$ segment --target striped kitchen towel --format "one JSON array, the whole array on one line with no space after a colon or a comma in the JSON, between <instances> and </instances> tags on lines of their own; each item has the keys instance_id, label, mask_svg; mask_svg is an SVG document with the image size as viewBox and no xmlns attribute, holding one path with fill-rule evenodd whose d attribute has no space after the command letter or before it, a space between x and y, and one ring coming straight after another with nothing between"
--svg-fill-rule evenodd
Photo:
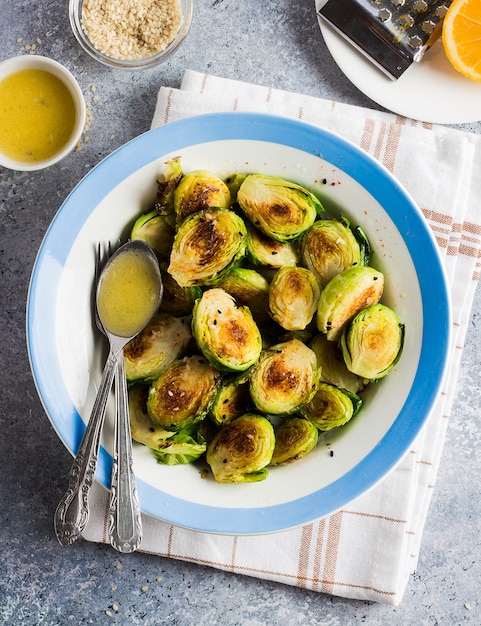
<instances>
[{"instance_id":1,"label":"striped kitchen towel","mask_svg":"<svg viewBox=\"0 0 481 626\"><path fill-rule=\"evenodd\" d=\"M160 88L152 128L190 116L219 111L249 111L269 113L300 119L334 131L360 146L378 160L402 183L419 205L434 234L445 263L453 305L453 339L447 375L434 410L422 431L402 461L383 481L340 511L328 517L292 530L261 536L219 536L183 529L146 516L141 551L202 564L237 573L280 582L334 595L397 605L401 602L410 575L416 567L426 518L443 447L470 311L481 264L481 212L476 204L481 196L481 177L475 173L481 171L481 137L449 128L424 123L390 114L191 71L187 70L180 89ZM92 492L92 512L84 537L92 541L107 542L107 491L96 484Z\"/></svg>"}]
</instances>

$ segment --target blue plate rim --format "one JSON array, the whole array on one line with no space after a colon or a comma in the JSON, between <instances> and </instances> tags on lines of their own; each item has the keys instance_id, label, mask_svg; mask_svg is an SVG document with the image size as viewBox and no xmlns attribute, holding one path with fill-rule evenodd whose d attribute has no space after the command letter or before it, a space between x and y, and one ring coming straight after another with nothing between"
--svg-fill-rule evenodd
<instances>
[{"instance_id":1,"label":"blue plate rim","mask_svg":"<svg viewBox=\"0 0 481 626\"><path fill-rule=\"evenodd\" d=\"M421 290L423 314L423 340L418 368L410 395L390 429L374 449L352 470L324 488L300 499L268 507L222 509L186 501L164 493L159 498L159 490L138 479L139 496L145 513L176 525L204 532L227 534L260 534L285 530L319 519L333 513L370 489L397 465L424 425L433 407L446 370L451 337L451 306L445 271L436 242L420 210L408 193L385 167L352 142L330 131L303 121L267 114L231 112L207 114L183 119L144 133L113 152L92 169L76 186L57 211L42 241L33 268L28 292L26 313L27 347L31 370L40 400L53 426L71 454L75 453L85 427L72 402L64 396L59 407L56 388L46 379L45 366L53 376L61 374L58 363L49 359L48 346L35 330L38 316L46 337L53 331L52 299L71 246L80 227L107 193L133 172L168 153L197 144L230 139L258 140L286 145L322 157L360 182L385 209L400 232L416 267L423 261L423 274L418 276ZM110 454L102 447L99 453L97 479L108 488L112 460ZM80 202L85 189L89 191L89 204ZM409 207L408 215L398 207Z\"/></svg>"}]
</instances>

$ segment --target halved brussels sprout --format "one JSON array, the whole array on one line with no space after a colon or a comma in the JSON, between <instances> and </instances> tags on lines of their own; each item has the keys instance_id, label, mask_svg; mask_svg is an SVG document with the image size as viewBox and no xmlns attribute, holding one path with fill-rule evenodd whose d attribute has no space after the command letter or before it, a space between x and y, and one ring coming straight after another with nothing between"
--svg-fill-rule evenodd
<instances>
[{"instance_id":1,"label":"halved brussels sprout","mask_svg":"<svg viewBox=\"0 0 481 626\"><path fill-rule=\"evenodd\" d=\"M246 254L249 260L252 264L273 268L277 268L296 265L298 261L298 254L294 243L290 242L280 242L275 240L268 236L258 229L248 223L247 228Z\"/></svg>"},{"instance_id":2,"label":"halved brussels sprout","mask_svg":"<svg viewBox=\"0 0 481 626\"><path fill-rule=\"evenodd\" d=\"M234 173L226 178L225 182L229 189L231 197L231 202L236 202L237 198L237 193L242 183L248 174L242 173Z\"/></svg>"},{"instance_id":3,"label":"halved brussels sprout","mask_svg":"<svg viewBox=\"0 0 481 626\"><path fill-rule=\"evenodd\" d=\"M303 264L315 274L320 284L324 287L334 276L351 267L365 265L359 243L350 228L347 220L340 221L333 219L317 220L302 239L300 250Z\"/></svg>"},{"instance_id":4,"label":"halved brussels sprout","mask_svg":"<svg viewBox=\"0 0 481 626\"><path fill-rule=\"evenodd\" d=\"M252 402L251 400L248 382L248 375L243 374L225 378L222 382L220 389L209 413L211 419L217 426L222 426L234 420L247 412Z\"/></svg>"},{"instance_id":5,"label":"halved brussels sprout","mask_svg":"<svg viewBox=\"0 0 481 626\"><path fill-rule=\"evenodd\" d=\"M219 178L208 171L204 170L197 170L184 175L181 179L174 192L174 207L178 222L181 221L186 217L196 212L212 207L229 208L231 203L231 196L228 186Z\"/></svg>"},{"instance_id":6,"label":"halved brussels sprout","mask_svg":"<svg viewBox=\"0 0 481 626\"><path fill-rule=\"evenodd\" d=\"M138 383L130 387L128 393L129 412L131 432L132 439L150 448L155 449L161 445L170 437L175 433L172 431L166 430L153 422L150 417L147 411L147 399L150 386L142 383Z\"/></svg>"},{"instance_id":7,"label":"halved brussels sprout","mask_svg":"<svg viewBox=\"0 0 481 626\"><path fill-rule=\"evenodd\" d=\"M168 272L161 270L162 281L163 285L163 295L159 310L170 314L177 317L187 316L191 314L196 299L202 295L202 289L198 286L181 287Z\"/></svg>"},{"instance_id":8,"label":"halved brussels sprout","mask_svg":"<svg viewBox=\"0 0 481 626\"><path fill-rule=\"evenodd\" d=\"M206 452L207 444L205 440L201 434L200 429L195 428L191 430L187 429L174 434L155 449L151 450L158 463L165 465L178 465L190 463L200 458Z\"/></svg>"},{"instance_id":9,"label":"halved brussels sprout","mask_svg":"<svg viewBox=\"0 0 481 626\"><path fill-rule=\"evenodd\" d=\"M275 428L275 446L271 461L271 465L282 465L291 463L303 457L315 448L318 441L318 429L314 424L303 418L295 416L284 420Z\"/></svg>"},{"instance_id":10,"label":"halved brussels sprout","mask_svg":"<svg viewBox=\"0 0 481 626\"><path fill-rule=\"evenodd\" d=\"M318 198L312 193L300 185L280 178L258 174L250 174L243 181L237 193L237 202L253 224L270 237L280 242L284 242L296 239L312 226L319 212L323 212L324 208Z\"/></svg>"},{"instance_id":11,"label":"halved brussels sprout","mask_svg":"<svg viewBox=\"0 0 481 626\"><path fill-rule=\"evenodd\" d=\"M171 364L151 385L147 400L147 410L149 415L154 422L164 428L178 432L194 425L206 416L217 394L221 380L219 372L213 368L202 356L196 355L180 359Z\"/></svg>"},{"instance_id":12,"label":"halved brussels sprout","mask_svg":"<svg viewBox=\"0 0 481 626\"><path fill-rule=\"evenodd\" d=\"M318 366L320 374L320 381L331 384L357 394L365 388L365 379L360 377L348 370L343 357L342 352L337 343L329 340L324 334L319 334L314 337L309 346L316 354Z\"/></svg>"},{"instance_id":13,"label":"halved brussels sprout","mask_svg":"<svg viewBox=\"0 0 481 626\"><path fill-rule=\"evenodd\" d=\"M256 322L260 323L269 318L268 309L269 284L266 278L261 274L250 268L236 267L229 272L216 286L223 289L234 298L238 306L248 306Z\"/></svg>"},{"instance_id":14,"label":"halved brussels sprout","mask_svg":"<svg viewBox=\"0 0 481 626\"><path fill-rule=\"evenodd\" d=\"M246 228L242 219L232 211L225 209L211 208L194 213L185 219L176 233L172 249L168 271L180 286L185 287L195 285L209 285L213 284L225 275L245 254Z\"/></svg>"},{"instance_id":15,"label":"halved brussels sprout","mask_svg":"<svg viewBox=\"0 0 481 626\"><path fill-rule=\"evenodd\" d=\"M357 240L360 247L361 255L361 265L369 265L370 260L371 256L371 247L370 242L365 232L360 226L350 228ZM343 220L347 222L346 218L340 218Z\"/></svg>"},{"instance_id":16,"label":"halved brussels sprout","mask_svg":"<svg viewBox=\"0 0 481 626\"><path fill-rule=\"evenodd\" d=\"M164 170L157 182L157 194L154 207L159 215L173 216L174 212L174 192L182 177L183 173L180 158L177 157L170 160L165 163ZM173 226L176 220L172 220Z\"/></svg>"},{"instance_id":17,"label":"halved brussels sprout","mask_svg":"<svg viewBox=\"0 0 481 626\"><path fill-rule=\"evenodd\" d=\"M252 414L245 414L222 428L208 445L206 459L213 473L215 480L220 483L231 483L254 482L264 480L268 474L267 467L271 460L275 442L273 425L263 416Z\"/></svg>"},{"instance_id":18,"label":"halved brussels sprout","mask_svg":"<svg viewBox=\"0 0 481 626\"><path fill-rule=\"evenodd\" d=\"M319 430L324 431L346 424L359 410L363 400L355 394L326 383L319 383L318 389L312 400L301 409L301 414L315 425Z\"/></svg>"},{"instance_id":19,"label":"halved brussels sprout","mask_svg":"<svg viewBox=\"0 0 481 626\"><path fill-rule=\"evenodd\" d=\"M144 240L154 251L160 260L167 260L169 257L174 238L175 231L164 215L160 215L154 210L139 217L135 222L132 228L130 236L131 240Z\"/></svg>"},{"instance_id":20,"label":"halved brussels sprout","mask_svg":"<svg viewBox=\"0 0 481 626\"><path fill-rule=\"evenodd\" d=\"M185 319L175 317L162 312L155 315L143 331L128 343L124 349L124 355L127 380L131 382L144 380L149 381L154 379L171 363L183 355L193 341L190 325Z\"/></svg>"},{"instance_id":21,"label":"halved brussels sprout","mask_svg":"<svg viewBox=\"0 0 481 626\"><path fill-rule=\"evenodd\" d=\"M278 270L271 282L269 290L269 308L272 318L276 321L286 330L303 330L310 323L317 308L321 291L315 276L308 268L296 267L284 267Z\"/></svg>"},{"instance_id":22,"label":"halved brussels sprout","mask_svg":"<svg viewBox=\"0 0 481 626\"><path fill-rule=\"evenodd\" d=\"M315 394L318 384L319 377L316 357L313 351L296 338L286 342L280 343L262 352L259 363L254 369L250 377L250 391L252 400L259 411L269 414L292 414L310 401Z\"/></svg>"},{"instance_id":23,"label":"halved brussels sprout","mask_svg":"<svg viewBox=\"0 0 481 626\"><path fill-rule=\"evenodd\" d=\"M222 289L214 288L204 292L201 298L197 300L193 310L192 325L193 333L199 347L202 352L212 365L222 371L245 371L257 362L262 348L262 337L249 309L245 307L238 307L232 296Z\"/></svg>"},{"instance_id":24,"label":"halved brussels sprout","mask_svg":"<svg viewBox=\"0 0 481 626\"><path fill-rule=\"evenodd\" d=\"M377 303L382 296L384 284L384 275L370 266L365 267L354 267L337 274L324 288L319 299L317 314L317 326L320 331L326 333L327 339L337 341L340 337L344 325L348 322L362 309Z\"/></svg>"},{"instance_id":25,"label":"halved brussels sprout","mask_svg":"<svg viewBox=\"0 0 481 626\"><path fill-rule=\"evenodd\" d=\"M380 379L387 375L400 358L404 341L405 327L395 312L390 308L382 304L376 304L361 311L352 321L343 333L340 343L344 359L349 370L356 374L372 381Z\"/></svg>"}]
</instances>

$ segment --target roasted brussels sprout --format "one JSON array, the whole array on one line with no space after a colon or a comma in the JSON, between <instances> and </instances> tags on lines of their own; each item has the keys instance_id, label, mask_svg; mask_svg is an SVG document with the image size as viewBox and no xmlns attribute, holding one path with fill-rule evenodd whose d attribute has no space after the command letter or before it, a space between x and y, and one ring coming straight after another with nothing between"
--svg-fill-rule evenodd
<instances>
[{"instance_id":1,"label":"roasted brussels sprout","mask_svg":"<svg viewBox=\"0 0 481 626\"><path fill-rule=\"evenodd\" d=\"M355 317L343 333L340 343L344 359L349 370L356 374L372 381L382 378L388 374L400 357L403 348L405 327L395 312L390 308L382 304L375 304L364 309Z\"/></svg>"},{"instance_id":2,"label":"roasted brussels sprout","mask_svg":"<svg viewBox=\"0 0 481 626\"><path fill-rule=\"evenodd\" d=\"M356 394L362 391L365 387L365 380L348 370L343 357L341 349L336 342L329 341L324 334L319 334L314 337L309 346L316 354L318 366L320 374L320 381L331 384L349 391Z\"/></svg>"},{"instance_id":3,"label":"roasted brussels sprout","mask_svg":"<svg viewBox=\"0 0 481 626\"><path fill-rule=\"evenodd\" d=\"M229 189L231 197L231 202L236 202L237 198L237 193L240 186L246 177L248 175L244 173L236 173L229 176L224 180Z\"/></svg>"},{"instance_id":4,"label":"roasted brussels sprout","mask_svg":"<svg viewBox=\"0 0 481 626\"><path fill-rule=\"evenodd\" d=\"M232 296L222 289L214 288L204 292L201 298L197 300L193 310L192 325L193 333L199 348L212 365L222 371L245 371L257 362L262 348L262 338L258 327L254 321L250 310L246 307L238 307Z\"/></svg>"},{"instance_id":5,"label":"roasted brussels sprout","mask_svg":"<svg viewBox=\"0 0 481 626\"><path fill-rule=\"evenodd\" d=\"M212 208L197 212L186 218L176 233L172 249L168 271L181 287L186 287L194 285L211 285L223 277L245 254L246 228L242 219L232 211L226 209Z\"/></svg>"},{"instance_id":6,"label":"roasted brussels sprout","mask_svg":"<svg viewBox=\"0 0 481 626\"><path fill-rule=\"evenodd\" d=\"M248 306L256 323L261 323L269 318L268 309L269 284L266 278L261 274L250 268L236 267L229 272L216 286L222 288L234 298L238 306Z\"/></svg>"},{"instance_id":7,"label":"roasted brussels sprout","mask_svg":"<svg viewBox=\"0 0 481 626\"><path fill-rule=\"evenodd\" d=\"M169 257L174 238L175 231L164 215L159 215L156 211L152 211L139 217L135 222L132 228L130 238L133 240L144 240L154 251L160 260L167 260Z\"/></svg>"},{"instance_id":8,"label":"roasted brussels sprout","mask_svg":"<svg viewBox=\"0 0 481 626\"><path fill-rule=\"evenodd\" d=\"M250 378L250 391L252 400L259 411L269 414L291 414L295 412L311 400L317 389L319 377L316 357L313 351L296 338L273 346L262 352L258 365L253 369Z\"/></svg>"},{"instance_id":9,"label":"roasted brussels sprout","mask_svg":"<svg viewBox=\"0 0 481 626\"><path fill-rule=\"evenodd\" d=\"M269 290L269 308L272 318L276 321L286 330L303 330L311 321L316 311L321 291L315 276L308 268L296 267L284 267L278 270L271 282Z\"/></svg>"},{"instance_id":10,"label":"roasted brussels sprout","mask_svg":"<svg viewBox=\"0 0 481 626\"><path fill-rule=\"evenodd\" d=\"M199 429L196 428L191 430L187 429L174 434L169 438L152 450L152 452L158 463L166 465L178 465L190 463L200 458L206 452L207 444L205 440L202 436Z\"/></svg>"},{"instance_id":11,"label":"roasted brussels sprout","mask_svg":"<svg viewBox=\"0 0 481 626\"><path fill-rule=\"evenodd\" d=\"M319 383L317 391L311 401L301 409L301 414L315 425L319 430L324 431L346 424L359 410L363 400L355 394L326 383Z\"/></svg>"},{"instance_id":12,"label":"roasted brussels sprout","mask_svg":"<svg viewBox=\"0 0 481 626\"><path fill-rule=\"evenodd\" d=\"M221 380L219 372L213 368L202 356L195 355L180 359L171 364L151 385L147 400L147 410L149 415L154 422L164 428L177 432L185 429L195 424L206 416L217 394Z\"/></svg>"},{"instance_id":13,"label":"roasted brussels sprout","mask_svg":"<svg viewBox=\"0 0 481 626\"><path fill-rule=\"evenodd\" d=\"M174 216L174 192L182 177L183 173L180 158L177 157L170 160L165 163L164 170L157 182L157 194L154 207L158 214L166 216ZM175 218L171 223L175 226Z\"/></svg>"},{"instance_id":14,"label":"roasted brussels sprout","mask_svg":"<svg viewBox=\"0 0 481 626\"><path fill-rule=\"evenodd\" d=\"M231 196L228 186L220 179L208 171L204 170L197 170L184 175L176 187L174 194L174 207L178 222L181 221L186 217L196 212L212 207L225 208L229 208L231 203Z\"/></svg>"},{"instance_id":15,"label":"roasted brussels sprout","mask_svg":"<svg viewBox=\"0 0 481 626\"><path fill-rule=\"evenodd\" d=\"M298 261L298 252L293 242L279 242L266 235L258 229L249 224L247 226L247 233L246 252L248 260L253 264L273 268L277 268L296 265Z\"/></svg>"},{"instance_id":16,"label":"roasted brussels sprout","mask_svg":"<svg viewBox=\"0 0 481 626\"><path fill-rule=\"evenodd\" d=\"M248 412L251 402L248 380L248 373L243 373L240 375L235 375L224 378L219 391L210 411L209 416L214 423L219 426L223 426L244 414Z\"/></svg>"},{"instance_id":17,"label":"roasted brussels sprout","mask_svg":"<svg viewBox=\"0 0 481 626\"><path fill-rule=\"evenodd\" d=\"M126 376L130 382L155 379L168 365L183 355L192 342L192 336L190 324L182 318L177 318L165 313L157 313L143 331L128 343L124 349Z\"/></svg>"},{"instance_id":18,"label":"roasted brussels sprout","mask_svg":"<svg viewBox=\"0 0 481 626\"><path fill-rule=\"evenodd\" d=\"M280 242L284 242L296 239L312 226L319 212L323 212L324 208L318 198L312 193L298 184L276 177L267 176L259 174L252 174L247 176L240 186L237 195L237 202L253 224L270 237Z\"/></svg>"},{"instance_id":19,"label":"roasted brussels sprout","mask_svg":"<svg viewBox=\"0 0 481 626\"><path fill-rule=\"evenodd\" d=\"M331 279L322 292L319 300L317 314L317 328L326 335L328 339L337 341L340 337L344 325L354 317L360 310L378 302L382 295L384 284L384 275L370 266L364 267L355 267L345 270Z\"/></svg>"},{"instance_id":20,"label":"roasted brussels sprout","mask_svg":"<svg viewBox=\"0 0 481 626\"><path fill-rule=\"evenodd\" d=\"M334 276L351 267L365 265L360 245L350 228L347 220L340 221L333 219L317 220L310 229L302 237L300 249L303 264L315 274L320 284L324 287Z\"/></svg>"},{"instance_id":21,"label":"roasted brussels sprout","mask_svg":"<svg viewBox=\"0 0 481 626\"><path fill-rule=\"evenodd\" d=\"M163 295L159 310L170 314L177 317L187 316L191 314L196 299L202 295L202 289L198 286L180 287L174 279L168 272L161 270L163 286Z\"/></svg>"},{"instance_id":22,"label":"roasted brussels sprout","mask_svg":"<svg viewBox=\"0 0 481 626\"><path fill-rule=\"evenodd\" d=\"M245 414L222 428L208 445L206 459L213 473L215 480L220 483L230 483L253 482L264 480L268 474L267 467L271 460L275 442L273 425L265 417L254 414Z\"/></svg>"},{"instance_id":23,"label":"roasted brussels sprout","mask_svg":"<svg viewBox=\"0 0 481 626\"><path fill-rule=\"evenodd\" d=\"M138 383L129 388L129 412L131 432L132 439L150 448L155 449L173 435L173 431L166 430L153 422L150 417L147 411L147 399L150 386L142 383Z\"/></svg>"},{"instance_id":24,"label":"roasted brussels sprout","mask_svg":"<svg viewBox=\"0 0 481 626\"><path fill-rule=\"evenodd\" d=\"M312 422L300 417L295 416L283 420L275 429L275 446L271 461L271 465L282 465L291 463L303 457L311 451L316 445L318 441L318 429Z\"/></svg>"}]
</instances>

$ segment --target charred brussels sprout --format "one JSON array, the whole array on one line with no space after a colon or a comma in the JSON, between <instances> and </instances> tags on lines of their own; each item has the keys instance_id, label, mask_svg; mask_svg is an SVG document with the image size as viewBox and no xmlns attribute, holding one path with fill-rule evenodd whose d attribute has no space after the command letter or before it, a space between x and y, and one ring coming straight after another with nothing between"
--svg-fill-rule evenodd
<instances>
[{"instance_id":1,"label":"charred brussels sprout","mask_svg":"<svg viewBox=\"0 0 481 626\"><path fill-rule=\"evenodd\" d=\"M137 384L129 389L129 407L132 438L150 449L159 463L170 465L175 465L189 463L197 459L205 453L207 446L205 440L195 427L179 432L169 431L154 423L147 412L147 402L149 391L149 385Z\"/></svg>"},{"instance_id":2,"label":"charred brussels sprout","mask_svg":"<svg viewBox=\"0 0 481 626\"><path fill-rule=\"evenodd\" d=\"M319 300L317 314L317 328L326 335L328 339L337 341L340 337L344 325L354 317L360 310L378 302L382 295L384 284L384 277L382 273L370 267L355 267L345 270L331 279L322 292Z\"/></svg>"},{"instance_id":3,"label":"charred brussels sprout","mask_svg":"<svg viewBox=\"0 0 481 626\"><path fill-rule=\"evenodd\" d=\"M280 178L256 174L247 175L240 187L237 194L237 202L253 224L270 237L280 242L284 242L296 239L312 226L319 212L323 212L324 208L318 198L305 188L297 184Z\"/></svg>"},{"instance_id":4,"label":"charred brussels sprout","mask_svg":"<svg viewBox=\"0 0 481 626\"><path fill-rule=\"evenodd\" d=\"M237 267L232 270L218 283L217 287L222 288L234 298L238 306L248 306L254 319L259 323L268 319L268 304L269 284L266 278L261 274L250 268Z\"/></svg>"},{"instance_id":5,"label":"charred brussels sprout","mask_svg":"<svg viewBox=\"0 0 481 626\"><path fill-rule=\"evenodd\" d=\"M360 245L351 230L346 220L340 221L332 219L317 220L301 240L301 256L303 264L314 273L322 286L326 285L334 276L351 267L365 265Z\"/></svg>"},{"instance_id":6,"label":"charred brussels sprout","mask_svg":"<svg viewBox=\"0 0 481 626\"><path fill-rule=\"evenodd\" d=\"M144 240L154 251L160 260L168 260L174 238L174 229L168 222L165 216L159 215L155 210L139 217L135 222L132 228L130 238L133 240Z\"/></svg>"},{"instance_id":7,"label":"charred brussels sprout","mask_svg":"<svg viewBox=\"0 0 481 626\"><path fill-rule=\"evenodd\" d=\"M301 409L301 414L315 425L319 430L324 431L346 424L360 409L362 402L361 397L326 383L320 383L317 392L311 401Z\"/></svg>"},{"instance_id":8,"label":"charred brussels sprout","mask_svg":"<svg viewBox=\"0 0 481 626\"><path fill-rule=\"evenodd\" d=\"M376 304L361 311L352 321L343 333L340 343L344 359L349 370L356 374L372 381L382 378L388 374L400 357L402 351L404 339L404 326L395 312L387 306L380 304Z\"/></svg>"},{"instance_id":9,"label":"charred brussels sprout","mask_svg":"<svg viewBox=\"0 0 481 626\"><path fill-rule=\"evenodd\" d=\"M258 360L262 347L262 340L260 332L248 308L237 306L232 296L222 289L214 288L204 292L201 298L197 300L193 310L192 327L194 336L200 349L213 366L222 371L243 371L248 369Z\"/></svg>"},{"instance_id":10,"label":"charred brussels sprout","mask_svg":"<svg viewBox=\"0 0 481 626\"><path fill-rule=\"evenodd\" d=\"M245 372L240 375L235 375L224 378L216 398L212 406L209 414L212 421L218 426L222 426L230 422L248 412L251 402L248 380L248 372Z\"/></svg>"},{"instance_id":11,"label":"charred brussels sprout","mask_svg":"<svg viewBox=\"0 0 481 626\"><path fill-rule=\"evenodd\" d=\"M313 351L296 338L273 346L262 352L258 365L254 369L250 377L250 391L252 400L259 411L269 414L292 414L311 400L316 391L319 377L316 357Z\"/></svg>"},{"instance_id":12,"label":"charred brussels sprout","mask_svg":"<svg viewBox=\"0 0 481 626\"><path fill-rule=\"evenodd\" d=\"M152 452L158 463L165 465L178 465L190 463L200 458L206 451L208 445L198 429L192 429L192 433L189 429L176 433L153 449Z\"/></svg>"},{"instance_id":13,"label":"charred brussels sprout","mask_svg":"<svg viewBox=\"0 0 481 626\"><path fill-rule=\"evenodd\" d=\"M298 254L294 243L290 242L279 242L266 235L261 231L251 225L247 225L247 241L246 243L247 257L252 264L262 266L273 268L277 268L296 265L298 261Z\"/></svg>"},{"instance_id":14,"label":"charred brussels sprout","mask_svg":"<svg viewBox=\"0 0 481 626\"><path fill-rule=\"evenodd\" d=\"M171 253L168 271L180 286L185 287L196 285L211 285L223 277L245 254L246 227L242 219L232 211L225 209L211 208L193 214L185 219L176 233Z\"/></svg>"},{"instance_id":15,"label":"charred brussels sprout","mask_svg":"<svg viewBox=\"0 0 481 626\"><path fill-rule=\"evenodd\" d=\"M149 415L154 422L164 428L178 432L192 426L206 416L217 394L220 383L220 375L203 357L195 355L174 362L153 382L149 390L147 401L147 410Z\"/></svg>"},{"instance_id":16,"label":"charred brussels sprout","mask_svg":"<svg viewBox=\"0 0 481 626\"><path fill-rule=\"evenodd\" d=\"M150 417L147 411L147 401L149 389L149 385L140 383L132 386L129 390L129 412L131 431L131 435L134 440L150 448L155 449L173 435L173 431L166 430L153 422Z\"/></svg>"},{"instance_id":17,"label":"charred brussels sprout","mask_svg":"<svg viewBox=\"0 0 481 626\"><path fill-rule=\"evenodd\" d=\"M320 289L315 276L310 270L300 267L285 267L278 270L270 284L269 295L269 308L272 318L276 321L286 330L303 330L310 323L317 308L320 295Z\"/></svg>"},{"instance_id":18,"label":"charred brussels sprout","mask_svg":"<svg viewBox=\"0 0 481 626\"><path fill-rule=\"evenodd\" d=\"M275 443L274 430L272 425L265 417L253 414L246 414L236 419L222 428L208 445L206 459L213 473L215 480L220 483L230 483L257 482L265 479L269 473L267 467L271 460Z\"/></svg>"},{"instance_id":19,"label":"charred brussels sprout","mask_svg":"<svg viewBox=\"0 0 481 626\"><path fill-rule=\"evenodd\" d=\"M174 216L174 192L182 177L183 171L179 157L166 161L163 173L157 182L157 194L155 204L155 211L161 215L168 216ZM172 219L172 225L175 225L175 219Z\"/></svg>"},{"instance_id":20,"label":"charred brussels sprout","mask_svg":"<svg viewBox=\"0 0 481 626\"><path fill-rule=\"evenodd\" d=\"M197 286L184 287L180 287L174 279L168 272L161 270L163 286L163 295L159 310L174 316L179 317L190 315L192 311L195 302L202 294L201 288Z\"/></svg>"},{"instance_id":21,"label":"charred brussels sprout","mask_svg":"<svg viewBox=\"0 0 481 626\"><path fill-rule=\"evenodd\" d=\"M320 376L320 381L331 384L357 394L365 388L365 380L348 370L343 357L342 352L337 343L328 340L324 334L319 334L311 341L310 346L316 355Z\"/></svg>"},{"instance_id":22,"label":"charred brussels sprout","mask_svg":"<svg viewBox=\"0 0 481 626\"><path fill-rule=\"evenodd\" d=\"M303 418L299 417L292 417L282 421L275 429L275 445L273 455L271 461L271 465L282 465L291 463L303 457L315 448L318 441L318 430L315 425Z\"/></svg>"},{"instance_id":23,"label":"charred brussels sprout","mask_svg":"<svg viewBox=\"0 0 481 626\"><path fill-rule=\"evenodd\" d=\"M181 179L174 192L174 207L178 222L181 221L186 217L198 211L212 207L229 208L231 201L231 195L228 187L222 180L205 170L197 170L184 175Z\"/></svg>"},{"instance_id":24,"label":"charred brussels sprout","mask_svg":"<svg viewBox=\"0 0 481 626\"><path fill-rule=\"evenodd\" d=\"M189 323L181 318L176 318L165 313L158 313L141 333L128 343L124 350L124 354L127 379L131 382L143 380L153 380L171 363L185 353L192 341L192 335Z\"/></svg>"}]
</instances>

